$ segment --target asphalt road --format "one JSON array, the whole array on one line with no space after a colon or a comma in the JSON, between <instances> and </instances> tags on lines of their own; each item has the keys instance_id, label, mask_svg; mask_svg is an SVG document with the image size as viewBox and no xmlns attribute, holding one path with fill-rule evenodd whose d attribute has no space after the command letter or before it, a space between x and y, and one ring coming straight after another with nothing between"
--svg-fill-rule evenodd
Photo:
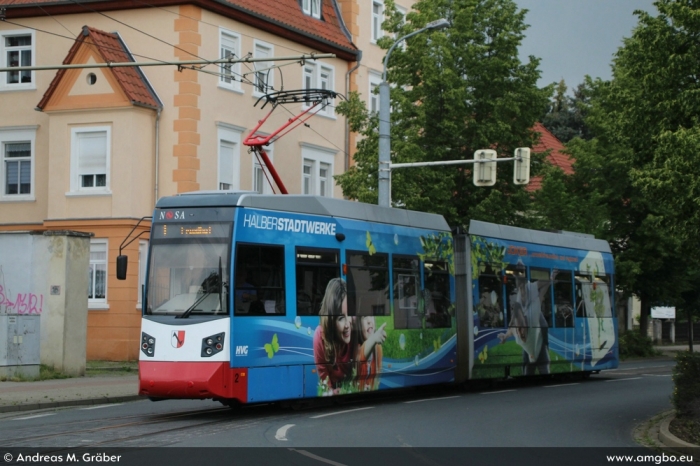
<instances>
[{"instance_id":1,"label":"asphalt road","mask_svg":"<svg viewBox=\"0 0 700 466\"><path fill-rule=\"evenodd\" d=\"M143 401L113 405L5 414L0 417L0 447L46 448L58 451L77 448L148 447L282 447L274 455L295 454L293 464L382 464L398 462L397 455L409 455L403 461L409 464L445 464L458 458L461 450L441 449L433 447L592 447L605 448L634 447L633 429L638 424L670 407L672 360L647 360L622 363L619 369L592 376L589 380L556 380L533 382L505 381L492 388L470 389L444 388L397 393L348 401L328 398L303 409L266 405L230 410L212 401ZM486 452L498 450L500 455L515 455L515 463L522 464L523 454L536 461L536 450L486 448ZM412 447L398 453L398 449L367 449L372 459L342 447ZM421 448L433 448L428 456L421 456ZM341 447L322 454L317 449ZM357 454L356 463L348 454Z\"/></svg>"}]
</instances>

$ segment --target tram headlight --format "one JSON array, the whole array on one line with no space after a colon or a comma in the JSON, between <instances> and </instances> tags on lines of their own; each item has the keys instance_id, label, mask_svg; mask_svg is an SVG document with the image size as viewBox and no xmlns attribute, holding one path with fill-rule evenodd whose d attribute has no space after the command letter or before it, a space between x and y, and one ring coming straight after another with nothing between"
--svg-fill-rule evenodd
<instances>
[{"instance_id":1,"label":"tram headlight","mask_svg":"<svg viewBox=\"0 0 700 466\"><path fill-rule=\"evenodd\" d=\"M224 341L225 333L222 332L202 339L202 344L201 357L210 357L222 351L224 346Z\"/></svg>"},{"instance_id":2,"label":"tram headlight","mask_svg":"<svg viewBox=\"0 0 700 466\"><path fill-rule=\"evenodd\" d=\"M155 348L155 338L143 332L142 331L141 345L141 349L144 354L149 357L153 357Z\"/></svg>"}]
</instances>

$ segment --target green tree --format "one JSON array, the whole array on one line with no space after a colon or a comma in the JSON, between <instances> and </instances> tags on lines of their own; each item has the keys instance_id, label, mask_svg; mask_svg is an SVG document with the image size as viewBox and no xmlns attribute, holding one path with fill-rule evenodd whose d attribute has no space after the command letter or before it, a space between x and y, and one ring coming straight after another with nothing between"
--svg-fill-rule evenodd
<instances>
[{"instance_id":1,"label":"green tree","mask_svg":"<svg viewBox=\"0 0 700 466\"><path fill-rule=\"evenodd\" d=\"M518 59L518 48L523 37L525 11L519 11L512 0L419 0L402 24L391 0L386 0L386 10L391 13L383 26L399 37L425 26L428 22L445 17L453 24L449 29L425 32L409 39L405 48L396 47L390 57L388 80L391 84L392 125L391 129L392 163L472 159L477 149L495 148L501 156L512 156L515 147L531 146L534 138L531 128L546 107L551 88L538 89L536 83L539 77L538 60L531 56L526 64ZM517 223L530 200L524 188L512 184L512 163L498 165L499 176L495 188L477 188L473 186L471 165L398 169L392 173L392 201L395 206L443 214L451 225L467 224L471 218L508 224ZM355 166L336 178L347 197L371 203L377 203L377 172L378 160L377 116L368 113L358 95L354 94L337 110L349 118L352 130L362 134L355 156ZM387 50L394 39L385 36L379 44Z\"/></svg>"},{"instance_id":2,"label":"green tree","mask_svg":"<svg viewBox=\"0 0 700 466\"><path fill-rule=\"evenodd\" d=\"M586 140L591 139L592 136L585 122L585 118L589 107L590 101L591 88L589 87L590 79L582 83L574 90L573 96L566 95L568 89L563 79L555 86L555 93L546 112L539 121L555 136L564 144L575 137L579 137Z\"/></svg>"},{"instance_id":3,"label":"green tree","mask_svg":"<svg viewBox=\"0 0 700 466\"><path fill-rule=\"evenodd\" d=\"M638 10L639 24L617 53L613 63L613 78L610 82L590 81L591 101L586 121L596 138L589 141L574 139L566 147L576 160L576 173L564 181L566 187L592 197L581 202L585 208L597 210L609 218L607 224L592 223L588 231L597 232L610 241L615 252L619 287L640 297L642 304L641 330L645 333L650 307L659 304L683 304L694 300L691 290L696 287L698 251L696 245L700 239L700 175L700 139L697 125L700 112L700 14L700 0L660 0L654 3L659 12L657 17ZM550 199L550 203L542 206L541 217L545 217L559 207ZM543 192L547 192L557 180L545 180ZM574 214L579 220L587 214Z\"/></svg>"}]
</instances>

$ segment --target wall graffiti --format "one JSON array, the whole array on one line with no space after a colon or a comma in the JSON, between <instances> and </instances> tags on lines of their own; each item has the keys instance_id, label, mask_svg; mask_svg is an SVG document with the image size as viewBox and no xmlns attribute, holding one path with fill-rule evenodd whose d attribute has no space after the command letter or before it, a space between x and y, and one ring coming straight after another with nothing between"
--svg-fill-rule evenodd
<instances>
[{"instance_id":1,"label":"wall graffiti","mask_svg":"<svg viewBox=\"0 0 700 466\"><path fill-rule=\"evenodd\" d=\"M2 285L0 285L0 312L8 314L42 314L43 310L43 305L44 299L43 294L27 293L18 293L13 301L10 293L6 291Z\"/></svg>"}]
</instances>

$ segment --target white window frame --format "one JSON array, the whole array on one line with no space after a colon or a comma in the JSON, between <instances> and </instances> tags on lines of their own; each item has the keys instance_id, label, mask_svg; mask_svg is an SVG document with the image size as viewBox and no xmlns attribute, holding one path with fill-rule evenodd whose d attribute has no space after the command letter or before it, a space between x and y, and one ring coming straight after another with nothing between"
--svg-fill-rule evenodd
<instances>
[{"instance_id":1,"label":"white window frame","mask_svg":"<svg viewBox=\"0 0 700 466\"><path fill-rule=\"evenodd\" d=\"M302 184L301 193L307 195L311 195L315 194L314 185L315 187L314 169L316 162L312 159L304 158L302 162Z\"/></svg>"},{"instance_id":2,"label":"white window frame","mask_svg":"<svg viewBox=\"0 0 700 466\"><path fill-rule=\"evenodd\" d=\"M143 291L145 283L147 264L147 257L149 241L147 240L139 240L138 257L138 278L137 301L136 308L141 310L143 299Z\"/></svg>"},{"instance_id":3,"label":"white window frame","mask_svg":"<svg viewBox=\"0 0 700 466\"><path fill-rule=\"evenodd\" d=\"M108 265L109 261L109 245L107 239L91 239L90 244L90 253L88 275L91 270L96 270L92 267L99 265L104 265L104 298L90 298L90 282L88 289L88 308L91 310L104 310L109 309L109 305L107 304L108 294L108 289L109 269ZM93 246L99 246L99 249L104 250L105 254L105 260L97 260L92 258ZM96 283L96 275L93 275L93 284ZM95 251L99 253L103 251Z\"/></svg>"},{"instance_id":4,"label":"white window frame","mask_svg":"<svg viewBox=\"0 0 700 466\"><path fill-rule=\"evenodd\" d=\"M334 67L325 63L313 63L307 62L302 69L302 89L310 88L315 89L327 89L333 91L335 90L335 71ZM335 118L335 111L334 102L330 101L323 108L318 111L318 115ZM309 105L305 102L302 106L303 109L308 109Z\"/></svg>"},{"instance_id":5,"label":"white window frame","mask_svg":"<svg viewBox=\"0 0 700 466\"><path fill-rule=\"evenodd\" d=\"M110 185L111 171L111 147L112 143L111 130L111 126L85 126L71 128L71 132L70 191L66 195L111 195ZM106 137L105 152L105 186L82 187L81 176L79 172L79 140L83 137L82 135L90 133L100 133L104 132Z\"/></svg>"},{"instance_id":6,"label":"white window frame","mask_svg":"<svg viewBox=\"0 0 700 466\"><path fill-rule=\"evenodd\" d=\"M396 10L402 15L401 26L403 26L406 22L407 10L403 7L396 5ZM400 48L405 51L407 49L407 45L406 41L402 41L399 45ZM395 33L394 38L397 38L397 35Z\"/></svg>"},{"instance_id":7,"label":"white window frame","mask_svg":"<svg viewBox=\"0 0 700 466\"><path fill-rule=\"evenodd\" d=\"M36 132L37 126L31 127L18 127L0 128L0 178L1 182L0 193L0 201L4 202L23 201L35 201L35 162ZM29 159L30 167L30 192L26 194L6 194L7 186L7 173L6 175L7 164L5 147L7 144L20 143L28 143L30 144L30 155Z\"/></svg>"},{"instance_id":8,"label":"white window frame","mask_svg":"<svg viewBox=\"0 0 700 466\"><path fill-rule=\"evenodd\" d=\"M267 80L267 86L264 92L260 91L258 83L258 75L257 71L253 73L253 97L258 98L263 95L274 89L274 82L275 70L269 68L275 63L271 60L269 61L253 62L253 66L255 70L265 70L263 72ZM254 49L253 58L274 58L274 49L273 45L256 39L254 41Z\"/></svg>"},{"instance_id":9,"label":"white window frame","mask_svg":"<svg viewBox=\"0 0 700 466\"><path fill-rule=\"evenodd\" d=\"M217 126L217 183L215 189L219 190L223 189L222 184L230 184L229 190L240 190L240 178L241 144L244 128L218 122ZM221 172L227 168L223 159L224 153L221 148L229 145L232 149L232 159L229 167L231 172L227 174Z\"/></svg>"},{"instance_id":10,"label":"white window frame","mask_svg":"<svg viewBox=\"0 0 700 466\"><path fill-rule=\"evenodd\" d=\"M273 194L274 192L268 181L268 178L274 182L268 168L260 165L255 154L251 150L252 166L252 183L251 190L263 194ZM264 149L270 161L274 163L274 143L264 147Z\"/></svg>"},{"instance_id":11,"label":"white window frame","mask_svg":"<svg viewBox=\"0 0 700 466\"><path fill-rule=\"evenodd\" d=\"M31 46L19 46L17 50L31 50L31 66L36 66L36 35L34 30L28 29L17 29L15 30L0 31L0 67L9 67L12 65L8 61L8 47L6 44L6 38L12 36L31 36ZM31 82L24 82L12 83L7 82L9 76L8 72L0 72L0 91L23 90L32 90L36 89L36 75L35 71L30 71L30 78Z\"/></svg>"},{"instance_id":12,"label":"white window frame","mask_svg":"<svg viewBox=\"0 0 700 466\"><path fill-rule=\"evenodd\" d=\"M371 21L370 25L371 33L371 43L376 44L377 40L378 40L384 36L384 32L382 28L382 24L384 21L384 4L382 0L371 0ZM375 7L378 7L378 11L375 10Z\"/></svg>"},{"instance_id":13,"label":"white window frame","mask_svg":"<svg viewBox=\"0 0 700 466\"><path fill-rule=\"evenodd\" d=\"M321 4L322 0L302 0L302 10L305 15L313 17L319 19L321 18Z\"/></svg>"},{"instance_id":14,"label":"white window frame","mask_svg":"<svg viewBox=\"0 0 700 466\"><path fill-rule=\"evenodd\" d=\"M221 88L238 92L243 92L241 88L241 65L240 62L229 64L220 64L220 77L218 85ZM237 33L220 27L219 32L219 44L220 58L227 58L226 52L230 52L237 58L241 58L241 36ZM230 81L227 82L227 77Z\"/></svg>"},{"instance_id":15,"label":"white window frame","mask_svg":"<svg viewBox=\"0 0 700 466\"><path fill-rule=\"evenodd\" d=\"M333 178L335 166L335 157L338 151L306 143L301 143L302 162L301 179L301 193L328 197L334 197L335 182ZM325 192L321 192L323 181L321 174L321 169L325 167L327 171ZM307 178L310 182L311 192L305 193L305 181ZM305 166L312 168L308 177L304 170Z\"/></svg>"},{"instance_id":16,"label":"white window frame","mask_svg":"<svg viewBox=\"0 0 700 466\"><path fill-rule=\"evenodd\" d=\"M378 91L375 94L374 90L379 88L382 81L382 77L380 73L376 71L370 70L369 75L368 91L367 106L369 112L378 114L380 105L380 99Z\"/></svg>"}]
</instances>

